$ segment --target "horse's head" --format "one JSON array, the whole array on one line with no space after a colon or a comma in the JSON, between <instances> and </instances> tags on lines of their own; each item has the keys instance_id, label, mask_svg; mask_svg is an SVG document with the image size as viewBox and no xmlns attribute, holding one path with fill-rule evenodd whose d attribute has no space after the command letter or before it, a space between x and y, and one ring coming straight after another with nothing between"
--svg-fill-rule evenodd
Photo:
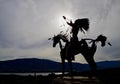
<instances>
[{"instance_id":1,"label":"horse's head","mask_svg":"<svg viewBox=\"0 0 120 84\"><path fill-rule=\"evenodd\" d=\"M61 39L63 42L67 42L65 43L69 42L68 38L67 38L66 34L61 34L61 33L57 35L54 35L54 37L48 39L48 40L52 40L53 42L53 47L56 47L57 43L59 43Z\"/></svg>"},{"instance_id":2,"label":"horse's head","mask_svg":"<svg viewBox=\"0 0 120 84\"><path fill-rule=\"evenodd\" d=\"M58 36L54 36L52 40L53 40L53 47L56 47L57 43L60 41L60 37L57 35Z\"/></svg>"},{"instance_id":3,"label":"horse's head","mask_svg":"<svg viewBox=\"0 0 120 84\"><path fill-rule=\"evenodd\" d=\"M106 45L107 37L102 35L99 35L96 39L95 41L97 42L100 41L101 42L101 46L104 47Z\"/></svg>"}]
</instances>

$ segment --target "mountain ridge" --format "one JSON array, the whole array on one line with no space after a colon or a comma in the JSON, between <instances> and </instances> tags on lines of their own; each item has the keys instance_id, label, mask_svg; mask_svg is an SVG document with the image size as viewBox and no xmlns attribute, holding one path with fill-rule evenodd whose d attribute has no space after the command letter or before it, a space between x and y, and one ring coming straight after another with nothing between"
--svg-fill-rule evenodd
<instances>
[{"instance_id":1,"label":"mountain ridge","mask_svg":"<svg viewBox=\"0 0 120 84\"><path fill-rule=\"evenodd\" d=\"M58 72L62 71L62 67L60 62L58 62L46 59L30 58L26 58L22 59L18 59L5 61L0 61L0 71L1 73L6 72ZM120 68L120 61L99 61L101 62L96 62L96 63L98 67L98 69L114 68ZM90 70L89 65L87 64L83 64L75 62L73 64L73 70L76 71L83 71ZM69 71L69 68L68 63L65 63L65 68L66 66L65 70L68 71Z\"/></svg>"}]
</instances>

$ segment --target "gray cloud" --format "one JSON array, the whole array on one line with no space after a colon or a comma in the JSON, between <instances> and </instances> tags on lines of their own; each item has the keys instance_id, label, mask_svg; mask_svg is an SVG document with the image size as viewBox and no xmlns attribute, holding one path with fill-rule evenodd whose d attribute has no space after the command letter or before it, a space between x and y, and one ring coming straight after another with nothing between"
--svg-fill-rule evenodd
<instances>
[{"instance_id":1,"label":"gray cloud","mask_svg":"<svg viewBox=\"0 0 120 84\"><path fill-rule=\"evenodd\" d=\"M102 34L106 35L111 43L113 44L113 46L109 48L109 46L103 49L102 48L100 53L104 55L111 55L109 59L120 59L119 56L119 47L120 36L119 38L120 23L119 25L120 19L119 15L120 13L120 1L118 0L101 0L103 1L97 0L48 0L9 0L1 0L0 3L0 51L1 49L0 58L3 59L9 59L12 55L14 59L15 58L31 56L36 57L42 56L45 58L53 59L58 59L59 56L57 57L53 57L53 55L55 56L59 55L59 48L58 45L55 53L55 51L52 47L52 42L47 40L47 39L55 34L56 34L62 30L66 30L60 27L61 24L58 23L58 18L67 13L73 16L73 17L69 19L72 19L74 20L78 18L88 17L90 20L90 30L87 34L82 36L87 37L96 38L97 35ZM96 52L96 59L98 60L102 58L102 55L101 57L97 57L98 54ZM106 59L104 57L102 60L107 59L107 56ZM81 33L79 36L82 37ZM45 53L44 51L48 52L49 53Z\"/></svg>"},{"instance_id":2,"label":"gray cloud","mask_svg":"<svg viewBox=\"0 0 120 84\"><path fill-rule=\"evenodd\" d=\"M112 46L110 47L106 47L103 52L107 54L107 53L111 55L112 56L114 56L112 57L118 59L120 54L120 47L119 42L120 44L120 38L115 40L114 40L111 42Z\"/></svg>"}]
</instances>

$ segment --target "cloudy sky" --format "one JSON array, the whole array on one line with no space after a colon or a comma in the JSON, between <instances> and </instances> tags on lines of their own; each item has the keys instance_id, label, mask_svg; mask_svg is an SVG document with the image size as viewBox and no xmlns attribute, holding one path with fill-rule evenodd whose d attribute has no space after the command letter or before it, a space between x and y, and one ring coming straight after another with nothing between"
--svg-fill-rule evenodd
<instances>
[{"instance_id":1,"label":"cloudy sky","mask_svg":"<svg viewBox=\"0 0 120 84\"><path fill-rule=\"evenodd\" d=\"M64 24L65 24L62 18L63 15L67 16L70 19L74 20L80 18L85 18L83 17L89 18L90 22L90 29L88 33L84 35L80 33L79 32L79 37L81 38L86 37L95 38L100 34L106 35L113 46L112 47L108 46L107 46L103 48L99 45L97 51L95 55L95 60L97 61L112 60L120 60L120 44L119 46L120 40L120 0L0 0L0 60L7 60L21 58L35 58L48 59L57 61L61 61L60 59L59 52L60 50L58 45L55 49L52 46L52 41L49 41L48 38L54 36L52 35L57 34L61 31L65 31L66 29L67 28L60 26ZM85 63L85 60L80 54L76 56L76 61L83 63Z\"/></svg>"}]
</instances>

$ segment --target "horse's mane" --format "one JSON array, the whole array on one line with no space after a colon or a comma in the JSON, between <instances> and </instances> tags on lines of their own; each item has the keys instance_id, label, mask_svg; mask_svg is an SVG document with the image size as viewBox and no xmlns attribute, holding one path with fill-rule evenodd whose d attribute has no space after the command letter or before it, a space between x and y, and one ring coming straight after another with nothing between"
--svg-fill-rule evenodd
<instances>
[{"instance_id":1,"label":"horse's mane","mask_svg":"<svg viewBox=\"0 0 120 84\"><path fill-rule=\"evenodd\" d=\"M57 36L61 38L64 42L68 42L69 40L68 41L68 36L65 34L58 34Z\"/></svg>"}]
</instances>

